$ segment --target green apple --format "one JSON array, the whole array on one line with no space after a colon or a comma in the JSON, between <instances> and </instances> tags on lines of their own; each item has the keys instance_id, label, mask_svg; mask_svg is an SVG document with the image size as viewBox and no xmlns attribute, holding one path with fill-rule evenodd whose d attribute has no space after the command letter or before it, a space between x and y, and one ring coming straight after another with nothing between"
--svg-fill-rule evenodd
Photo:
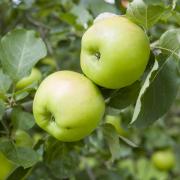
<instances>
[{"instance_id":1,"label":"green apple","mask_svg":"<svg viewBox=\"0 0 180 180\"><path fill-rule=\"evenodd\" d=\"M10 161L0 152L0 180L5 180L8 175L10 174L15 167L15 165Z\"/></svg>"},{"instance_id":2,"label":"green apple","mask_svg":"<svg viewBox=\"0 0 180 180\"><path fill-rule=\"evenodd\" d=\"M81 47L81 68L85 75L97 84L103 87L112 89L116 89L124 87L130 85L140 78L144 71L148 62L150 51L150 47L148 38L146 34L139 26L132 22L124 16L120 16L113 14L107 13L103 13L96 18L93 25L85 32L82 38Z\"/></svg>"},{"instance_id":3,"label":"green apple","mask_svg":"<svg viewBox=\"0 0 180 180\"><path fill-rule=\"evenodd\" d=\"M40 62L45 65L48 65L55 69L57 65L55 60L54 59L50 57L45 57L47 58L42 59Z\"/></svg>"},{"instance_id":4,"label":"green apple","mask_svg":"<svg viewBox=\"0 0 180 180\"><path fill-rule=\"evenodd\" d=\"M60 71L52 74L45 79L40 85L35 95L33 106L33 111L36 122L40 127L59 140L67 142L76 141L81 139L88 135L96 128L104 113L105 107L105 103L103 97L98 89L91 81L81 74L75 72L69 71Z\"/></svg>"},{"instance_id":5,"label":"green apple","mask_svg":"<svg viewBox=\"0 0 180 180\"><path fill-rule=\"evenodd\" d=\"M31 74L28 76L23 78L19 81L18 81L16 85L16 89L24 89L25 87L29 87L28 86L41 80L42 76L41 72L36 68L32 68Z\"/></svg>"},{"instance_id":6,"label":"green apple","mask_svg":"<svg viewBox=\"0 0 180 180\"><path fill-rule=\"evenodd\" d=\"M155 167L159 169L160 170L164 171L168 171L172 169L175 165L175 156L173 152L174 151L168 150L158 150L160 151L156 151L152 156L152 161Z\"/></svg>"},{"instance_id":7,"label":"green apple","mask_svg":"<svg viewBox=\"0 0 180 180\"><path fill-rule=\"evenodd\" d=\"M122 126L121 121L121 117L116 115L106 115L105 120L105 122L110 124L113 125L113 126L118 134L122 136L127 136L128 134Z\"/></svg>"}]
</instances>

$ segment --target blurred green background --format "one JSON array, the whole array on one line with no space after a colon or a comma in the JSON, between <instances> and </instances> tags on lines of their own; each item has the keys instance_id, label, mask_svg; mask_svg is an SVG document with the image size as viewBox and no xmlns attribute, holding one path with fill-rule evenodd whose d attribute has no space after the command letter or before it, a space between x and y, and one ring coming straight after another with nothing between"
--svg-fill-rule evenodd
<instances>
[{"instance_id":1,"label":"blurred green background","mask_svg":"<svg viewBox=\"0 0 180 180\"><path fill-rule=\"evenodd\" d=\"M111 109L110 114L115 116L120 123L118 125L120 129L117 129L122 136L120 143L116 160L113 163L110 158L111 156L108 145L103 137L101 128L96 132L84 143L80 142L77 144L68 144L69 152L63 154L62 149L58 149L61 156L61 161L55 161L46 164L40 163L33 168L30 175L27 180L52 180L56 179L87 180L137 180L180 180L180 92L177 98L171 109L166 115L151 126L143 130L130 127L128 124L132 115L132 107L128 107L120 111ZM37 65L45 77L52 72L66 69L81 72L79 62L81 42L81 38L84 32L92 23L94 18L99 14L103 12L112 12L118 14L124 14L126 10L126 5L127 1L116 0L113 4L103 0L13 0L0 0L0 35L1 37L14 28L22 27L28 29L34 29L43 39L46 44L48 51L48 57L40 61ZM157 168L152 162L152 155L158 150L171 150L175 158L175 166L168 171L163 171ZM174 28L179 28L180 21L170 17L167 21L160 21L147 32L152 43L156 42L159 38L166 30ZM123 137L130 139L134 143L123 141ZM56 146L51 146L46 152L50 151ZM177 10L180 11L180 6L176 6ZM51 143L51 138L46 143ZM60 143L55 141L54 145ZM165 155L163 159L167 159Z\"/></svg>"}]
</instances>

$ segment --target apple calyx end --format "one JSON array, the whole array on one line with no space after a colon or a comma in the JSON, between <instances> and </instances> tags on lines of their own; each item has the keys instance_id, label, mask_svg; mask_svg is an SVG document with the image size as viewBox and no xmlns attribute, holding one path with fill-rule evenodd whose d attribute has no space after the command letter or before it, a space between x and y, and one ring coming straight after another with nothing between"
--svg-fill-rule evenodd
<instances>
[{"instance_id":1,"label":"apple calyx end","mask_svg":"<svg viewBox=\"0 0 180 180\"><path fill-rule=\"evenodd\" d=\"M94 54L98 61L101 57L101 56L100 52L97 52Z\"/></svg>"}]
</instances>

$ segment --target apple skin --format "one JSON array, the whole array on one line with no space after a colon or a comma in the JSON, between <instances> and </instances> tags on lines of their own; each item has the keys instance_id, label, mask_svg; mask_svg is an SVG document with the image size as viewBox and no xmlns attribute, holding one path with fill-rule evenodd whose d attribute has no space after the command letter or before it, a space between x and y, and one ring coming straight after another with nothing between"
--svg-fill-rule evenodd
<instances>
[{"instance_id":1,"label":"apple skin","mask_svg":"<svg viewBox=\"0 0 180 180\"><path fill-rule=\"evenodd\" d=\"M94 23L84 34L82 38L81 47L81 67L84 74L93 81L97 84L103 87L111 89L118 89L130 85L134 82L140 78L144 71L148 62L150 51L150 47L148 38L144 31L140 27L129 20L123 16L113 15L109 15L109 17L101 17L94 21Z\"/></svg>"},{"instance_id":2,"label":"apple skin","mask_svg":"<svg viewBox=\"0 0 180 180\"><path fill-rule=\"evenodd\" d=\"M175 157L174 153L170 150L158 150L160 151L156 151L152 156L152 161L155 167L160 170L164 171L168 171L172 169L175 165Z\"/></svg>"},{"instance_id":3,"label":"apple skin","mask_svg":"<svg viewBox=\"0 0 180 180\"><path fill-rule=\"evenodd\" d=\"M4 156L3 153L0 152L0 180L5 180L8 175L10 174L15 167L16 166Z\"/></svg>"},{"instance_id":4,"label":"apple skin","mask_svg":"<svg viewBox=\"0 0 180 180\"><path fill-rule=\"evenodd\" d=\"M33 106L33 111L36 123L43 129L56 138L61 141L67 142L76 141L81 139L88 135L96 128L104 113L105 109L105 103L103 98L100 92L96 86L87 78L83 75L72 71L60 71L52 74L45 79L40 85L35 95Z\"/></svg>"},{"instance_id":5,"label":"apple skin","mask_svg":"<svg viewBox=\"0 0 180 180\"><path fill-rule=\"evenodd\" d=\"M32 84L41 80L42 76L41 72L36 68L32 68L31 74L28 76L23 78L19 81L18 81L16 85L16 89L25 89L23 88L27 87Z\"/></svg>"}]
</instances>

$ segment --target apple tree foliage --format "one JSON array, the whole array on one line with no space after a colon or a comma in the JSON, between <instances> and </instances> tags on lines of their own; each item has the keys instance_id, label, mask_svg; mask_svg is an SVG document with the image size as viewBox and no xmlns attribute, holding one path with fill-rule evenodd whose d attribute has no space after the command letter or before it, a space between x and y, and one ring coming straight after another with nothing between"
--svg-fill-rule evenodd
<instances>
[{"instance_id":1,"label":"apple tree foliage","mask_svg":"<svg viewBox=\"0 0 180 180\"><path fill-rule=\"evenodd\" d=\"M0 0L0 7L0 151L14 166L13 170L5 178L9 180L26 179L30 180L37 179L49 180L64 179L76 180L85 179L94 180L98 179L117 180L131 179L135 180L144 179L148 180L153 179L178 179L180 175L180 94L179 90L180 78L180 0L136 0L132 1L124 0L116 0L111 2L102 0L56 0L52 1L44 0ZM126 16L141 27L148 35L151 45L151 53L149 62L142 78L130 86L120 89L112 90L99 87L106 101L106 112L104 116L109 115L118 116L119 123L121 130L117 131L115 125L107 123L104 118L94 132L88 137L78 142L66 143L57 140L36 126L32 112L32 102L39 83L33 83L29 86L22 89L16 89L16 82L29 75L35 65L42 73L43 78L52 73L59 70L70 70L81 72L79 61L82 34L92 24L94 17L103 12L110 12ZM156 170L151 161L152 153L160 149L172 149L176 157L176 164L170 172ZM3 163L0 161L0 174ZM19 131L22 136L16 138ZM125 133L121 133L122 128Z\"/></svg>"}]
</instances>

